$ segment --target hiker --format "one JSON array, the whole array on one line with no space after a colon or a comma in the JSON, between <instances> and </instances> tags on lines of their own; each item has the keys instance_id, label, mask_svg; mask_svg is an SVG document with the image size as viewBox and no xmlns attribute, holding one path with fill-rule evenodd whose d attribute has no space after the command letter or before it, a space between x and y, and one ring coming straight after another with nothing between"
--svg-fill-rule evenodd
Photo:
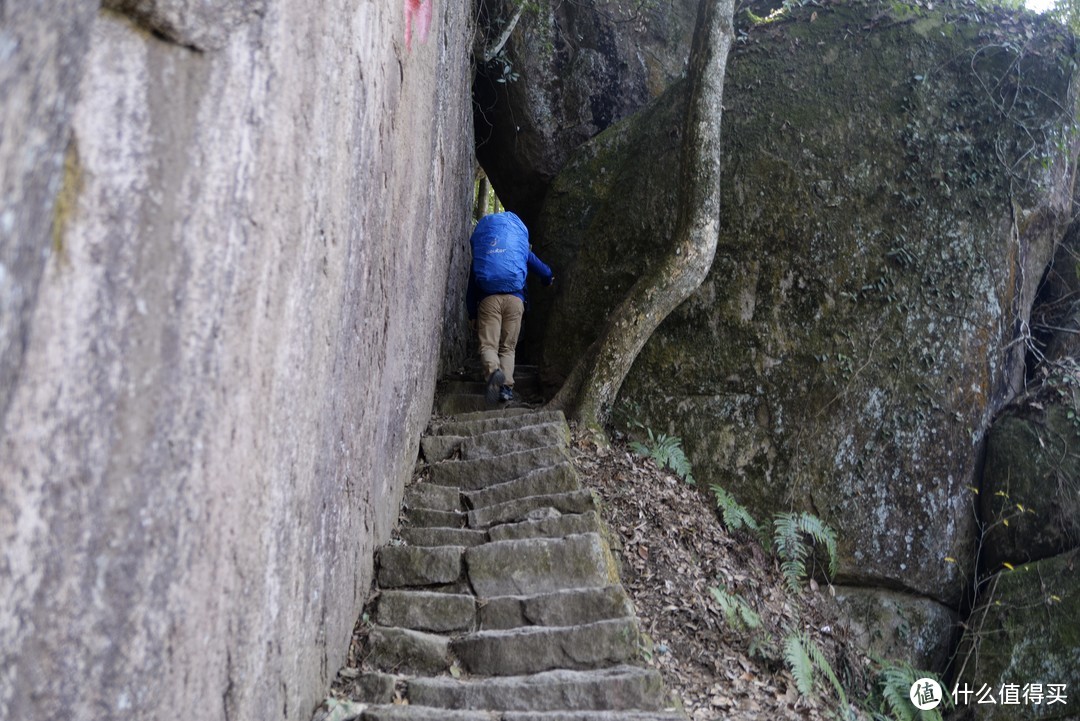
<instances>
[{"instance_id":1,"label":"hiker","mask_svg":"<svg viewBox=\"0 0 1080 721\"><path fill-rule=\"evenodd\" d=\"M554 282L552 270L530 251L528 228L513 211L485 215L477 224L471 236L472 262L466 300L470 324L478 332L480 356L486 381L485 395L489 403L513 400L515 352L523 314L527 304L525 280L529 270L539 276L546 287Z\"/></svg>"}]
</instances>

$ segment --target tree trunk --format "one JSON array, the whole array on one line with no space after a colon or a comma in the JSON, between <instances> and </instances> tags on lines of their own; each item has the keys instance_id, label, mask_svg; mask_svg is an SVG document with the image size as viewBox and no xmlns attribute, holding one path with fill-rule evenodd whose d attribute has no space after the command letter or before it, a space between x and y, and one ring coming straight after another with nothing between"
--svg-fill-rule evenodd
<instances>
[{"instance_id":1,"label":"tree trunk","mask_svg":"<svg viewBox=\"0 0 1080 721\"><path fill-rule=\"evenodd\" d=\"M491 191L491 184L486 174L480 169L477 181L477 192L474 210L474 218L477 222L488 213L489 207L489 198Z\"/></svg>"},{"instance_id":2,"label":"tree trunk","mask_svg":"<svg viewBox=\"0 0 1080 721\"><path fill-rule=\"evenodd\" d=\"M690 93L681 152L680 199L673 242L666 256L637 281L612 314L602 333L582 358L550 405L570 411L570 417L598 432L606 421L618 392L637 355L659 324L703 282L712 264L718 239L720 211L719 193L721 162L720 128L723 86L732 34L733 0L701 0L690 58Z\"/></svg>"}]
</instances>

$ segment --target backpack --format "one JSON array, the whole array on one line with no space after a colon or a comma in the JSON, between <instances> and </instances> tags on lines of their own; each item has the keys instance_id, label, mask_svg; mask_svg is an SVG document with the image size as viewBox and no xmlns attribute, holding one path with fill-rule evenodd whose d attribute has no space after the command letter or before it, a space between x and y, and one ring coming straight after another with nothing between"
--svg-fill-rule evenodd
<instances>
[{"instance_id":1,"label":"backpack","mask_svg":"<svg viewBox=\"0 0 1080 721\"><path fill-rule=\"evenodd\" d=\"M522 221L512 211L485 215L478 223L471 237L473 272L478 288L485 294L489 295L519 292L524 289L529 251L528 230Z\"/></svg>"}]
</instances>

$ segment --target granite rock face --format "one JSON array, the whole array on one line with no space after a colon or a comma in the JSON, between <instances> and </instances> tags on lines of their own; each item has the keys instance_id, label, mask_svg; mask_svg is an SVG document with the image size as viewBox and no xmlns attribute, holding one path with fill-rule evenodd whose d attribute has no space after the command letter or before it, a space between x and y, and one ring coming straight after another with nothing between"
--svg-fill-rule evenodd
<instances>
[{"instance_id":1,"label":"granite rock face","mask_svg":"<svg viewBox=\"0 0 1080 721\"><path fill-rule=\"evenodd\" d=\"M338 0L208 3L158 1L112 4L95 16L95 3L7 3L0 41L0 165L3 193L0 293L0 479L0 718L92 718L307 719L347 650L348 637L372 580L372 550L389 536L437 378L444 311L461 306L464 273L472 163L469 58L473 21L464 4L428 5L429 22L414 22L406 44L407 6Z\"/></svg>"},{"instance_id":2,"label":"granite rock face","mask_svg":"<svg viewBox=\"0 0 1080 721\"><path fill-rule=\"evenodd\" d=\"M50 246L54 241L54 208L57 202L69 138L68 126L73 111L95 11L94 3L83 0L25 0L5 4L0 17L0 176L0 424L14 393L15 381L21 369L31 330L29 321Z\"/></svg>"},{"instance_id":3,"label":"granite rock face","mask_svg":"<svg viewBox=\"0 0 1080 721\"><path fill-rule=\"evenodd\" d=\"M553 178L577 147L614 123L636 112L684 75L697 8L697 2L646 3L619 1L598 3L556 3L535 5L523 13L501 52L491 62L479 65L475 86L476 107L477 155L502 202L532 224ZM492 50L514 14L514 2L486 2L487 48Z\"/></svg>"},{"instance_id":4,"label":"granite rock face","mask_svg":"<svg viewBox=\"0 0 1080 721\"><path fill-rule=\"evenodd\" d=\"M984 40L1013 33L1012 16L971 15L951 9L911 10L880 24L866 8L793 9L782 22L740 30L746 34L731 57L725 89L723 209L716 261L703 285L651 336L626 380L618 414L683 439L696 475L728 489L759 518L796 505L812 511L840 532L840 583L898 588L956 607L976 539L973 508L981 440L991 420L1020 388L1025 368L1023 335L1040 280L1074 214L1076 142L1058 142L1074 122L1080 77L1059 59L1076 50L1054 25L1028 19L1034 44L1019 56L1005 45L988 53ZM554 299L535 298L525 350L544 357L544 371L555 384L565 377L622 295L670 240L677 206L679 127L685 88L677 86L633 118L610 128L577 151L551 186L535 234L536 254L562 271ZM1013 100L1020 114L1000 123L999 97L985 93L984 84ZM1022 67L1024 81L1010 84L1011 67Z\"/></svg>"}]
</instances>

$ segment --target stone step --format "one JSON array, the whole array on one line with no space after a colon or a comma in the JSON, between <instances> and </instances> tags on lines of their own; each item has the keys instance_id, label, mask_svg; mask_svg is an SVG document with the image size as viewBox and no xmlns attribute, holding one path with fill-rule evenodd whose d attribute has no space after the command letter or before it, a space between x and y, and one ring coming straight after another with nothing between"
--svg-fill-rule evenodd
<instances>
[{"instance_id":1,"label":"stone step","mask_svg":"<svg viewBox=\"0 0 1080 721\"><path fill-rule=\"evenodd\" d=\"M551 422L493 431L475 435L428 435L421 438L421 450L426 461L433 464L446 460L457 454L461 460L473 460L513 452L555 445L567 446L569 442L569 427L564 423Z\"/></svg>"},{"instance_id":2,"label":"stone step","mask_svg":"<svg viewBox=\"0 0 1080 721\"><path fill-rule=\"evenodd\" d=\"M458 414L448 420L455 422L469 422L479 420L485 420L495 418L511 418L536 413L536 409L518 407L510 408L503 408L498 408L475 412Z\"/></svg>"},{"instance_id":3,"label":"stone step","mask_svg":"<svg viewBox=\"0 0 1080 721\"><path fill-rule=\"evenodd\" d=\"M457 710L411 705L384 705L367 708L358 716L358 721L501 721L502 715L497 712L480 710Z\"/></svg>"},{"instance_id":4,"label":"stone step","mask_svg":"<svg viewBox=\"0 0 1080 721\"><path fill-rule=\"evenodd\" d=\"M376 672L360 673L346 682L349 688L349 694L351 698L361 703L374 704L389 704L393 702L395 694L397 679L396 675Z\"/></svg>"},{"instance_id":5,"label":"stone step","mask_svg":"<svg viewBox=\"0 0 1080 721\"><path fill-rule=\"evenodd\" d=\"M488 486L513 480L539 468L551 467L570 460L565 449L557 446L543 448L506 454L472 461L443 461L430 467L430 482L441 486L455 486L465 490L479 490Z\"/></svg>"},{"instance_id":6,"label":"stone step","mask_svg":"<svg viewBox=\"0 0 1080 721\"><path fill-rule=\"evenodd\" d=\"M469 680L447 677L415 678L407 681L406 697L410 704L448 709L518 711L533 712L550 711L621 710L660 711L667 705L661 677L657 671L633 666L621 666L606 669L583 671L559 670L524 676L511 676Z\"/></svg>"},{"instance_id":7,"label":"stone step","mask_svg":"<svg viewBox=\"0 0 1080 721\"><path fill-rule=\"evenodd\" d=\"M405 509L404 516L408 526L415 528L448 528L453 529L462 528L467 525L468 518L467 513L458 511L445 511L423 508L413 508L409 507Z\"/></svg>"},{"instance_id":8,"label":"stone step","mask_svg":"<svg viewBox=\"0 0 1080 721\"><path fill-rule=\"evenodd\" d=\"M369 632L366 649L367 653L366 662L379 670L400 673L435 674L448 671L451 665L449 653L450 638L446 636L422 632L409 629L378 626L373 626Z\"/></svg>"},{"instance_id":9,"label":"stone step","mask_svg":"<svg viewBox=\"0 0 1080 721\"><path fill-rule=\"evenodd\" d=\"M378 553L379 568L377 578L379 586L384 589L392 588L441 585L453 583L461 577L463 569L463 558L466 548L459 546L423 547L419 546L391 546L383 546Z\"/></svg>"},{"instance_id":10,"label":"stone step","mask_svg":"<svg viewBox=\"0 0 1080 721\"><path fill-rule=\"evenodd\" d=\"M475 460L513 452L529 450L551 446L569 446L569 427L563 422L552 422L501 430L495 430L474 436L460 436L446 435L426 436L421 439L421 448L425 459L430 463L437 463L459 453L461 460Z\"/></svg>"},{"instance_id":11,"label":"stone step","mask_svg":"<svg viewBox=\"0 0 1080 721\"><path fill-rule=\"evenodd\" d=\"M511 676L536 673L557 669L589 669L609 667L639 659L640 635L636 618L620 618L575 626L557 627L529 627L506 630L481 631L455 639L450 644L451 651L456 657L462 669L469 673L490 676Z\"/></svg>"},{"instance_id":12,"label":"stone step","mask_svg":"<svg viewBox=\"0 0 1080 721\"><path fill-rule=\"evenodd\" d=\"M471 547L485 543L489 540L487 532L483 530L449 527L407 527L399 529L399 535L406 544L413 546L456 546Z\"/></svg>"},{"instance_id":13,"label":"stone step","mask_svg":"<svg viewBox=\"0 0 1080 721\"><path fill-rule=\"evenodd\" d=\"M465 550L464 559L469 581L475 593L481 597L516 595L533 595L570 589L602 587L618 583L618 575L614 559L599 534L591 533L558 539L540 538L491 542Z\"/></svg>"},{"instance_id":14,"label":"stone step","mask_svg":"<svg viewBox=\"0 0 1080 721\"><path fill-rule=\"evenodd\" d=\"M445 511L460 511L464 510L461 490L457 487L437 485L431 483L417 482L405 488L404 503L408 509L417 508Z\"/></svg>"},{"instance_id":15,"label":"stone step","mask_svg":"<svg viewBox=\"0 0 1080 721\"><path fill-rule=\"evenodd\" d=\"M438 393L442 394L481 395L486 392L486 381L471 379L444 380L438 384ZM524 376L519 373L515 372L514 385L514 391L525 396L531 396L540 395L542 388L539 379L534 376Z\"/></svg>"},{"instance_id":16,"label":"stone step","mask_svg":"<svg viewBox=\"0 0 1080 721\"><path fill-rule=\"evenodd\" d=\"M590 490L579 490L566 493L535 496L520 498L468 512L468 527L478 529L488 528L492 526L535 519L537 515L546 516L552 511L563 514L579 514L597 510L597 502Z\"/></svg>"},{"instance_id":17,"label":"stone step","mask_svg":"<svg viewBox=\"0 0 1080 721\"><path fill-rule=\"evenodd\" d=\"M581 488L580 478L572 463L565 462L556 465L529 472L517 479L492 485L480 490L464 491L462 493L469 509L478 509L526 497L575 491Z\"/></svg>"},{"instance_id":18,"label":"stone step","mask_svg":"<svg viewBox=\"0 0 1080 721\"><path fill-rule=\"evenodd\" d=\"M574 535L602 532L598 514L592 511L581 514L560 514L555 510L541 518L516 523L494 526L487 530L487 534L491 541L499 541L520 540L534 538L561 538Z\"/></svg>"},{"instance_id":19,"label":"stone step","mask_svg":"<svg viewBox=\"0 0 1080 721\"><path fill-rule=\"evenodd\" d=\"M532 626L542 626L546 627L588 624L600 621L633 616L635 612L633 605L620 584L603 587L569 590L530 596L506 596L482 599L479 603L479 628L483 630L504 630Z\"/></svg>"},{"instance_id":20,"label":"stone step","mask_svg":"<svg viewBox=\"0 0 1080 721\"><path fill-rule=\"evenodd\" d=\"M527 413L513 414L506 413L473 418L460 417L433 424L432 433L438 435L461 436L473 436L491 432L547 423L566 423L565 416L561 411L535 411Z\"/></svg>"},{"instance_id":21,"label":"stone step","mask_svg":"<svg viewBox=\"0 0 1080 721\"><path fill-rule=\"evenodd\" d=\"M437 395L436 410L441 415L454 416L476 412L481 412L491 409L507 409L520 408L528 411L528 408L515 401L507 402L488 403L484 395L450 393Z\"/></svg>"},{"instance_id":22,"label":"stone step","mask_svg":"<svg viewBox=\"0 0 1080 721\"><path fill-rule=\"evenodd\" d=\"M471 595L405 590L387 590L381 592L376 602L375 623L381 626L406 628L413 630L437 633L462 632L473 632L478 626L477 599ZM501 606L502 615L498 616L499 620L512 619L515 608L504 602Z\"/></svg>"}]
</instances>

